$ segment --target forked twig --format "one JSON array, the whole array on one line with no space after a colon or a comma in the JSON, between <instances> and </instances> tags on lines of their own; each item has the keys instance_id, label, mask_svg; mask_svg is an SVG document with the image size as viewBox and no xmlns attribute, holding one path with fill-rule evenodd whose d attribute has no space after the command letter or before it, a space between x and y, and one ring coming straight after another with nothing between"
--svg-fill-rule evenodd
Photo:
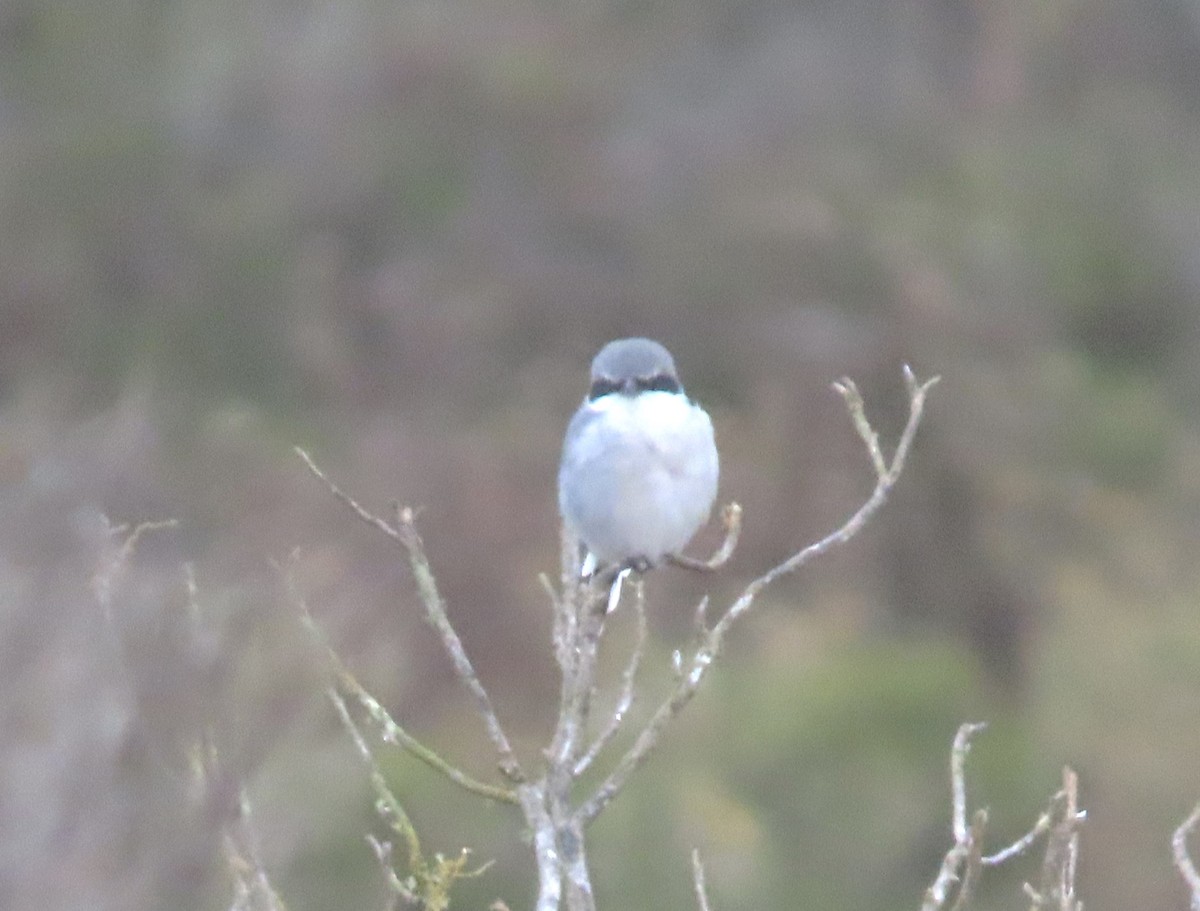
<instances>
[{"instance_id":1,"label":"forked twig","mask_svg":"<svg viewBox=\"0 0 1200 911\"><path fill-rule=\"evenodd\" d=\"M970 748L970 738L986 726L981 723L967 723L960 726L955 736L951 752L952 831L955 843L945 856L934 881L926 891L921 911L937 911L945 906L954 885L960 881L960 870L964 865L972 848L974 828L968 825L965 778L965 760Z\"/></svg>"},{"instance_id":2,"label":"forked twig","mask_svg":"<svg viewBox=\"0 0 1200 911\"><path fill-rule=\"evenodd\" d=\"M1054 908L1058 911L1080 911L1082 906L1075 897L1075 878L1078 849L1078 828L1087 816L1078 806L1078 779L1070 768L1063 769L1063 788L1050 799L1049 806L1027 833L1006 847L990 855L983 855L983 844L988 815L983 808L975 811L969 824L965 777L965 763L972 736L985 726L980 724L963 724L957 732L951 754L952 827L954 843L944 857L934 881L926 891L921 911L943 911L953 895L952 911L962 911L969 907L983 869L997 866L1025 852L1042 836L1046 836L1046 849L1039 892L1027 883L1024 888L1035 909Z\"/></svg>"},{"instance_id":3,"label":"forked twig","mask_svg":"<svg viewBox=\"0 0 1200 911\"><path fill-rule=\"evenodd\" d=\"M501 760L501 768L518 787L508 791L473 781L408 736L343 669L339 671L340 687L356 697L385 733L466 789L520 805L531 833L539 879L536 911L557 911L564 900L571 911L592 911L595 907L584 845L585 827L609 804L654 749L663 731L695 694L733 625L752 608L759 594L773 582L833 548L850 540L882 506L902 471L922 416L926 395L938 378L919 383L907 367L903 369L909 397L909 416L891 459L885 458L877 436L864 413L862 399L852 381L843 379L833 387L843 398L875 471L876 483L869 497L838 529L752 580L710 627L706 614L707 599L695 609L695 639L688 658L676 651L674 687L600 784L577 806L573 787L617 734L632 705L647 634L642 591L638 584L637 639L622 676L621 690L602 731L588 744L588 726L598 652L604 628L604 595L615 596L595 579L581 580L578 543L563 535L561 590L557 592L544 580L554 606L554 652L562 673L559 715L542 774L533 781L525 776L485 692L449 620L410 510L398 508L390 523L369 511L335 485L302 449L296 450L311 472L359 518L397 543L407 554L427 618L440 635L456 673L472 697ZM724 542L706 562L679 555L667 559L690 570L712 572L727 563L736 546L741 528L741 509L732 503L723 512ZM701 863L693 854L693 873L699 911L709 911ZM982 831L985 817L978 815L972 827ZM975 849L973 865L979 867L979 851ZM377 855L389 850L380 843Z\"/></svg>"},{"instance_id":4,"label":"forked twig","mask_svg":"<svg viewBox=\"0 0 1200 911\"><path fill-rule=\"evenodd\" d=\"M837 530L799 551L752 581L706 634L689 661L682 664L674 691L660 705L627 752L578 812L584 824L591 822L623 788L631 775L646 759L656 745L663 730L693 697L713 661L720 652L729 629L753 606L759 594L780 577L792 573L816 557L850 540L883 505L900 475L922 417L926 395L939 378L918 382L906 365L904 374L909 396L909 416L891 461L884 458L878 439L865 415L862 399L852 381L844 379L832 386L845 400L856 430L866 446L876 473L876 484L868 500Z\"/></svg>"},{"instance_id":5,"label":"forked twig","mask_svg":"<svg viewBox=\"0 0 1200 911\"><path fill-rule=\"evenodd\" d=\"M1031 909L1056 909L1060 911L1081 911L1083 905L1076 899L1075 882L1078 854L1078 827L1086 818L1086 814L1078 809L1078 776L1067 766L1063 771L1063 789L1051 800L1051 813L1057 812L1047 833L1047 844L1042 866L1039 890L1035 890L1027 882L1024 889L1032 900Z\"/></svg>"},{"instance_id":6,"label":"forked twig","mask_svg":"<svg viewBox=\"0 0 1200 911\"><path fill-rule=\"evenodd\" d=\"M370 512L342 490L317 466L308 453L299 447L295 447L296 452L314 475L324 483L331 493L362 520L391 539L405 551L416 580L426 618L439 634L457 676L472 698L500 759L500 768L511 781L518 782L525 780L525 775L495 712L489 696L480 681L457 633L449 621L445 604L438 589L410 508L397 508L396 525L391 524Z\"/></svg>"},{"instance_id":7,"label":"forked twig","mask_svg":"<svg viewBox=\"0 0 1200 911\"><path fill-rule=\"evenodd\" d=\"M431 748L422 743L394 720L390 713L361 685L329 644L312 616L305 599L297 589L289 567L277 564L275 568L280 575L288 596L298 612L302 623L316 644L322 651L338 687L332 693L345 692L356 700L378 728L380 738L385 742L399 745L418 759L462 788L485 798L515 804L519 803L515 791L488 784L477 780L452 764ZM346 708L335 701L340 716Z\"/></svg>"}]
</instances>

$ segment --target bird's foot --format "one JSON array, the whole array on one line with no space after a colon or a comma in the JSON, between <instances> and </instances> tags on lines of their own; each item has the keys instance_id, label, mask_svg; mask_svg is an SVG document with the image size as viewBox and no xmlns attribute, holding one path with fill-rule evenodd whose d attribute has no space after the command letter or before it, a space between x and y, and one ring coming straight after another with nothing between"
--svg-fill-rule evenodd
<instances>
[{"instance_id":1,"label":"bird's foot","mask_svg":"<svg viewBox=\"0 0 1200 911\"><path fill-rule=\"evenodd\" d=\"M639 574L643 574L654 568L654 564L649 558L642 556L628 558L622 565L622 569L628 570Z\"/></svg>"}]
</instances>

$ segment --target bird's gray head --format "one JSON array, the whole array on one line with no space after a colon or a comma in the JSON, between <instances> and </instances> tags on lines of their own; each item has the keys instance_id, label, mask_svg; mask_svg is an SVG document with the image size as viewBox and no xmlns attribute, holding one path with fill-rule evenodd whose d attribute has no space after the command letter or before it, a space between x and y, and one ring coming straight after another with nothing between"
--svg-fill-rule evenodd
<instances>
[{"instance_id":1,"label":"bird's gray head","mask_svg":"<svg viewBox=\"0 0 1200 911\"><path fill-rule=\"evenodd\" d=\"M588 395L590 401L614 393L632 396L642 392L656 391L674 393L683 392L671 354L662 344L647 338L617 339L605 345L594 358L591 368L591 385Z\"/></svg>"}]
</instances>

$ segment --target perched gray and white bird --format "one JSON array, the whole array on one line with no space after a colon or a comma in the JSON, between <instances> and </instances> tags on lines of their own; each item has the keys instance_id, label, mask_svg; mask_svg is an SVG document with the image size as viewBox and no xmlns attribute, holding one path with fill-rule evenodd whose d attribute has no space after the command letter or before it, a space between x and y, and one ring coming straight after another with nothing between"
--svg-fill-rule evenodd
<instances>
[{"instance_id":1,"label":"perched gray and white bird","mask_svg":"<svg viewBox=\"0 0 1200 911\"><path fill-rule=\"evenodd\" d=\"M567 428L558 478L559 508L566 525L590 552L588 564L645 571L669 555L678 554L708 518L718 489L718 456L709 414L688 399L679 380L673 358L664 346L647 338L629 338L608 342L593 359L589 392Z\"/></svg>"}]
</instances>

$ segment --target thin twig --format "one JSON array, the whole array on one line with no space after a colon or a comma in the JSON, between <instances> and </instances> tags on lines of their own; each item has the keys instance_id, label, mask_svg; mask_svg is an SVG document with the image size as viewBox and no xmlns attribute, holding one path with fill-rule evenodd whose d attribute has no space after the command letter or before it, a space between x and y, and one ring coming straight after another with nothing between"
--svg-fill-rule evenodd
<instances>
[{"instance_id":1,"label":"thin twig","mask_svg":"<svg viewBox=\"0 0 1200 911\"><path fill-rule=\"evenodd\" d=\"M983 868L996 866L1028 850L1040 836L1047 835L1046 851L1041 870L1040 891L1027 882L1023 888L1032 903L1031 910L1082 911L1083 904L1076 898L1075 880L1078 856L1079 828L1088 815L1078 807L1078 777L1068 766L1063 773L1063 788L1052 797L1048 808L1026 834L1008 846L990 855L981 854L988 815L984 809L976 810L968 826L965 775L965 760L970 748L970 737L984 725L964 724L957 731L951 757L951 766L954 844L945 856L933 883L926 891L921 911L939 911L945 907L956 884L958 888L951 911L965 911L970 905ZM1200 819L1200 806L1195 815Z\"/></svg>"},{"instance_id":2,"label":"thin twig","mask_svg":"<svg viewBox=\"0 0 1200 911\"><path fill-rule=\"evenodd\" d=\"M724 566L733 555L740 537L742 522L742 508L735 502L731 502L722 509L722 524L725 530L725 535L721 545L708 560L701 560L681 554L667 554L666 561L678 567L699 572L713 572Z\"/></svg>"},{"instance_id":3,"label":"thin twig","mask_svg":"<svg viewBox=\"0 0 1200 911\"><path fill-rule=\"evenodd\" d=\"M986 816L977 816L972 822L978 825L968 826L965 777L965 761L970 748L970 738L987 726L981 723L963 723L957 731L952 746L950 763L952 808L952 828L954 844L944 857L934 881L926 891L921 911L935 911L944 907L955 884L961 881L967 886L960 869L970 860L973 852L979 858Z\"/></svg>"},{"instance_id":4,"label":"thin twig","mask_svg":"<svg viewBox=\"0 0 1200 911\"><path fill-rule=\"evenodd\" d=\"M986 867L998 866L1026 852L1037 840L1049 830L1054 818L1052 811L1048 811L1041 814L1033 827L1020 838L1004 848L994 853L981 858L981 863ZM1061 791L1052 798L1051 807L1065 796Z\"/></svg>"},{"instance_id":5,"label":"thin twig","mask_svg":"<svg viewBox=\"0 0 1200 911\"><path fill-rule=\"evenodd\" d=\"M965 759L970 750L972 737L986 728L986 723L965 723L958 728L953 744L951 758L952 806L953 833L956 843L965 843L969 836L965 780Z\"/></svg>"},{"instance_id":6,"label":"thin twig","mask_svg":"<svg viewBox=\"0 0 1200 911\"><path fill-rule=\"evenodd\" d=\"M584 738L587 731L598 650L604 627L606 612L597 608L597 602L593 596L594 586L580 591L586 593L583 602L575 604L577 616L570 626L573 637L566 644L565 650L569 657L562 677L559 718L547 755L553 772L562 775L555 787L562 788L569 787L570 773L584 753ZM563 792L557 796L565 800L567 794Z\"/></svg>"},{"instance_id":7,"label":"thin twig","mask_svg":"<svg viewBox=\"0 0 1200 911\"><path fill-rule=\"evenodd\" d=\"M881 477L888 473L887 461L882 451L877 434L866 417L864 401L855 383L846 376L839 381L832 383L831 387L843 397L850 413L856 430L866 446L876 474ZM912 374L906 364L904 369L906 382L912 394Z\"/></svg>"},{"instance_id":8,"label":"thin twig","mask_svg":"<svg viewBox=\"0 0 1200 911\"><path fill-rule=\"evenodd\" d=\"M336 681L341 690L350 694L364 709L378 728L381 739L387 743L398 744L418 759L462 788L483 797L516 805L518 802L515 791L481 782L450 763L434 750L422 743L392 718L390 714L357 680L330 645L311 614L306 600L297 588L289 566L276 564L275 568L280 575L289 598L299 613L302 623L314 641L321 649Z\"/></svg>"},{"instance_id":9,"label":"thin twig","mask_svg":"<svg viewBox=\"0 0 1200 911\"><path fill-rule=\"evenodd\" d=\"M980 808L973 815L963 847L963 869L957 894L951 911L965 911L969 907L982 870L981 856L983 839L987 823L987 810Z\"/></svg>"},{"instance_id":10,"label":"thin twig","mask_svg":"<svg viewBox=\"0 0 1200 911\"><path fill-rule=\"evenodd\" d=\"M921 911L935 911L944 907L952 888L959 880L959 875L958 871L966 856L967 846L957 842L945 855L934 881L926 891Z\"/></svg>"},{"instance_id":11,"label":"thin twig","mask_svg":"<svg viewBox=\"0 0 1200 911\"><path fill-rule=\"evenodd\" d=\"M904 373L910 396L909 416L890 464L883 459L877 437L866 418L862 400L854 383L846 377L832 387L843 396L856 429L868 450L876 473L876 486L867 501L836 531L803 549L751 582L718 623L715 629L721 629L721 634L747 610L762 591L780 577L794 572L814 558L853 538L884 504L903 470L909 451L922 418L927 393L941 378L936 376L918 384L906 364Z\"/></svg>"},{"instance_id":12,"label":"thin twig","mask_svg":"<svg viewBox=\"0 0 1200 911\"><path fill-rule=\"evenodd\" d=\"M648 629L645 607L644 587L639 579L635 591L634 608L637 621L637 639L622 677L622 688L621 693L605 728L575 765L572 772L575 777L582 775L618 731L634 701L636 678L644 652L647 639Z\"/></svg>"},{"instance_id":13,"label":"thin twig","mask_svg":"<svg viewBox=\"0 0 1200 911\"><path fill-rule=\"evenodd\" d=\"M1200 911L1200 874L1188 851L1187 840L1200 824L1200 803L1198 803L1191 813L1175 831L1172 838L1172 844L1175 863L1191 893L1191 911Z\"/></svg>"},{"instance_id":14,"label":"thin twig","mask_svg":"<svg viewBox=\"0 0 1200 911\"><path fill-rule=\"evenodd\" d=\"M344 726L350 735L361 758L368 768L373 789L375 793L377 810L392 830L404 839L408 853L408 866L419 879L426 873L426 866L417 835L409 817L389 787L381 770L362 734L349 712L344 700L336 688L331 686L327 689L327 694Z\"/></svg>"},{"instance_id":15,"label":"thin twig","mask_svg":"<svg viewBox=\"0 0 1200 911\"><path fill-rule=\"evenodd\" d=\"M699 911L710 911L705 882L705 872L700 857L698 849L692 849L693 884Z\"/></svg>"},{"instance_id":16,"label":"thin twig","mask_svg":"<svg viewBox=\"0 0 1200 911\"><path fill-rule=\"evenodd\" d=\"M455 784L466 790L484 798L514 805L520 805L515 791L481 782L451 764L435 751L418 741L401 726L395 722L382 706L352 677L347 674L338 678L342 686L352 692L380 727L382 739L386 742L396 743L433 769L441 773Z\"/></svg>"},{"instance_id":17,"label":"thin twig","mask_svg":"<svg viewBox=\"0 0 1200 911\"><path fill-rule=\"evenodd\" d=\"M407 553L427 619L439 634L457 676L472 698L500 759L500 768L511 781L518 782L525 780L525 775L494 710L490 698L479 679L457 633L449 620L445 604L438 590L411 508L397 509L396 526L373 514L344 492L321 470L303 449L296 447L295 451L314 475L323 482L333 495L354 512L359 518L399 544Z\"/></svg>"},{"instance_id":18,"label":"thin twig","mask_svg":"<svg viewBox=\"0 0 1200 911\"><path fill-rule=\"evenodd\" d=\"M696 642L702 641L709 631L707 623L707 610L709 602L709 595L704 595L698 602L693 615L693 630Z\"/></svg>"},{"instance_id":19,"label":"thin twig","mask_svg":"<svg viewBox=\"0 0 1200 911\"><path fill-rule=\"evenodd\" d=\"M341 489L316 464L308 453L297 445L294 450L314 475L324 483L333 495L356 514L362 520L403 546L403 542L396 528L367 510Z\"/></svg>"},{"instance_id":20,"label":"thin twig","mask_svg":"<svg viewBox=\"0 0 1200 911\"><path fill-rule=\"evenodd\" d=\"M104 611L108 621L112 621L112 600L113 594L143 535L155 531L178 527L178 521L174 519L141 522L131 528L127 525L108 526L107 532L113 537L128 532L120 547L108 556L92 575L91 584L94 595Z\"/></svg>"},{"instance_id":21,"label":"thin twig","mask_svg":"<svg viewBox=\"0 0 1200 911\"><path fill-rule=\"evenodd\" d=\"M1078 850L1078 828L1087 816L1078 809L1078 779L1076 773L1068 767L1063 770L1061 810L1049 831L1038 889L1027 888L1034 909L1056 908L1060 911L1077 911L1081 906L1075 897L1075 874Z\"/></svg>"},{"instance_id":22,"label":"thin twig","mask_svg":"<svg viewBox=\"0 0 1200 911\"><path fill-rule=\"evenodd\" d=\"M244 788L239 791L238 815L236 819L226 824L223 840L223 850L227 864L232 875L234 896L230 906L232 911L286 911L286 906L270 882L253 837L250 826L251 810Z\"/></svg>"},{"instance_id":23,"label":"thin twig","mask_svg":"<svg viewBox=\"0 0 1200 911\"><path fill-rule=\"evenodd\" d=\"M491 703L490 698L479 679L457 633L450 623L444 602L439 592L420 537L415 526L411 509L403 509L399 516L401 522L399 529L402 541L410 556L410 565L417 580L418 588L430 622L439 633L459 679L474 699L477 711L483 719L489 735L500 757L500 768L511 781L522 782L525 776Z\"/></svg>"},{"instance_id":24,"label":"thin twig","mask_svg":"<svg viewBox=\"0 0 1200 911\"><path fill-rule=\"evenodd\" d=\"M1066 814L1064 822L1070 833L1067 842L1066 859L1062 867L1060 896L1062 911L1082 911L1082 903L1076 899L1076 876L1078 864L1079 836L1079 824L1086 818L1086 814L1078 809L1078 775L1069 767L1064 767L1064 790L1066 794Z\"/></svg>"},{"instance_id":25,"label":"thin twig","mask_svg":"<svg viewBox=\"0 0 1200 911\"><path fill-rule=\"evenodd\" d=\"M286 906L270 882L252 824L251 804L244 785L237 784L236 800L222 826L222 848L232 881L233 897L230 903L230 911L286 911ZM211 725L204 725L190 751L194 783L201 794L222 793L227 786L228 772L222 769L215 736ZM194 564L184 563L183 570L188 629L192 642L199 642L204 633L204 618ZM174 522L139 526L131 539L152 528L172 527ZM132 553L131 541L126 545Z\"/></svg>"},{"instance_id":26,"label":"thin twig","mask_svg":"<svg viewBox=\"0 0 1200 911\"><path fill-rule=\"evenodd\" d=\"M419 899L405 883L400 879L396 871L392 857L393 853L393 842L377 839L373 834L368 833L365 838L377 861L388 888L387 911L393 911L401 899L412 905L419 905Z\"/></svg>"},{"instance_id":27,"label":"thin twig","mask_svg":"<svg viewBox=\"0 0 1200 911\"><path fill-rule=\"evenodd\" d=\"M812 559L850 540L883 505L900 475L922 417L926 395L939 377L918 383L906 365L905 378L909 393L909 416L890 464L883 459L877 438L865 416L861 398L852 382L846 378L833 386L843 396L859 435L866 445L876 472L876 485L870 497L839 529L801 550L752 581L709 631L678 678L675 689L658 708L625 755L578 812L585 824L592 821L623 788L631 775L645 760L656 745L663 730L693 697L713 661L720 652L727 632L754 604L759 594L780 577L795 571Z\"/></svg>"},{"instance_id":28,"label":"thin twig","mask_svg":"<svg viewBox=\"0 0 1200 911\"><path fill-rule=\"evenodd\" d=\"M448 858L436 853L431 864L422 854L418 837L409 817L387 783L383 773L336 687L328 687L328 694L367 767L376 799L375 806L377 812L393 831L405 840L408 853L408 864L416 889L411 889L394 874L394 867L385 877L391 892L413 905L433 911L445 911L449 902L449 892L457 879L476 876L489 867L490 862L475 871L464 870L470 853L464 848L456 858ZM385 855L377 843L372 845L379 860L383 863ZM390 861L390 845L386 855Z\"/></svg>"}]
</instances>

